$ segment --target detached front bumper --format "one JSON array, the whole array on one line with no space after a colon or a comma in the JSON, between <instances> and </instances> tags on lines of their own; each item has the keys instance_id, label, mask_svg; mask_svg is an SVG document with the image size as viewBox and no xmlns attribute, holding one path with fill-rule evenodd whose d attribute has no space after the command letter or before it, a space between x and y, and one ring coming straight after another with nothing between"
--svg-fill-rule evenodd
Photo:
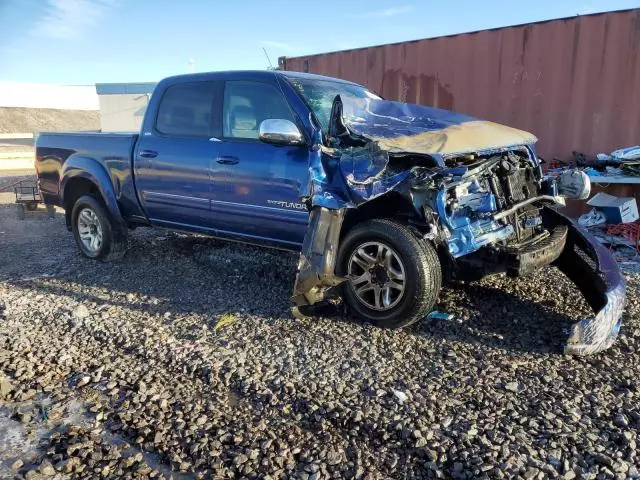
<instances>
[{"instance_id":1,"label":"detached front bumper","mask_svg":"<svg viewBox=\"0 0 640 480\"><path fill-rule=\"evenodd\" d=\"M548 209L556 218L559 224L564 224L569 228L565 248L560 256L554 263L570 280L574 282L594 311L595 316L584 319L572 325L570 334L564 349L565 353L576 355L588 355L607 349L613 344L619 332L625 303L626 283L615 261L607 249L602 246L594 237L567 217L554 210Z\"/></svg>"}]
</instances>

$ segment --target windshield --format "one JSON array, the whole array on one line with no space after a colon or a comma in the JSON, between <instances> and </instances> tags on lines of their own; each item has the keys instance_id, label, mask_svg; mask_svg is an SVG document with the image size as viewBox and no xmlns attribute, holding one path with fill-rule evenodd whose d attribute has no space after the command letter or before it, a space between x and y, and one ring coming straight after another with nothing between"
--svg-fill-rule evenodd
<instances>
[{"instance_id":1,"label":"windshield","mask_svg":"<svg viewBox=\"0 0 640 480\"><path fill-rule=\"evenodd\" d=\"M324 130L328 129L329 121L332 105L336 95L340 95L343 101L350 98L359 99L364 99L368 98L377 99L381 98L363 87L353 84L328 80L320 80L314 79L289 77L288 79L294 87L306 101L312 110Z\"/></svg>"}]
</instances>

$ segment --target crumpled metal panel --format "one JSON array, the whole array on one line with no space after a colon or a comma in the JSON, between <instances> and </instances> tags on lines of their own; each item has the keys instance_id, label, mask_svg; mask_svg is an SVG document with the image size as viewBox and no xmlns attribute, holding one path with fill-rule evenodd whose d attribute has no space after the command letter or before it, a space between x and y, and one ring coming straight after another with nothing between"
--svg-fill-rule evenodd
<instances>
[{"instance_id":1,"label":"crumpled metal panel","mask_svg":"<svg viewBox=\"0 0 640 480\"><path fill-rule=\"evenodd\" d=\"M367 98L369 99L348 99L343 102L343 116L346 126L355 133L376 142L379 148L391 152L406 152L432 155L437 154L441 155L462 154L515 146L533 144L538 140L534 135L514 128L479 119L458 113L420 105Z\"/></svg>"},{"instance_id":2,"label":"crumpled metal panel","mask_svg":"<svg viewBox=\"0 0 640 480\"><path fill-rule=\"evenodd\" d=\"M411 170L392 172L387 171L388 161L388 153L379 149L374 142L363 147L355 147L340 149L332 149L322 148L312 154L310 158L310 183L302 188L301 197L310 199L311 207L322 207L331 209L348 208L355 208L359 205L391 191L412 174Z\"/></svg>"},{"instance_id":3,"label":"crumpled metal panel","mask_svg":"<svg viewBox=\"0 0 640 480\"><path fill-rule=\"evenodd\" d=\"M394 189L413 173L410 169L397 172L389 172L388 167L389 157L387 152L382 150L373 142L364 147L343 149L339 160L341 172L344 176L350 190L352 199L356 205L369 201Z\"/></svg>"},{"instance_id":4,"label":"crumpled metal panel","mask_svg":"<svg viewBox=\"0 0 640 480\"><path fill-rule=\"evenodd\" d=\"M296 317L303 317L304 313L299 308L313 305L325 299L327 291L345 280L334 273L341 228L345 213L344 209L329 209L322 207L313 207L310 213L309 225L304 239L295 282L292 301L294 305L291 310Z\"/></svg>"},{"instance_id":5,"label":"crumpled metal panel","mask_svg":"<svg viewBox=\"0 0 640 480\"><path fill-rule=\"evenodd\" d=\"M352 201L349 189L339 168L339 156L324 147L320 147L311 151L309 159L309 183L302 186L300 194L302 198L307 200L310 205L332 209L337 209L346 207L351 208L355 206Z\"/></svg>"}]
</instances>

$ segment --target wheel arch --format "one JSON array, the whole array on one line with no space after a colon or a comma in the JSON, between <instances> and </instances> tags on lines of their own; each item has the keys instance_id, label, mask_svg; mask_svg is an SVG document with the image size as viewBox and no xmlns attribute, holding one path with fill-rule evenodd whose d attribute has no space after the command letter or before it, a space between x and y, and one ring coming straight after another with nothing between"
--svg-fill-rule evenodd
<instances>
[{"instance_id":1,"label":"wheel arch","mask_svg":"<svg viewBox=\"0 0 640 480\"><path fill-rule=\"evenodd\" d=\"M406 197L399 193L394 191L389 192L363 204L357 208L353 209L347 209L341 231L341 239L355 226L363 222L377 218L388 218L405 223L414 223L417 225L424 223L424 219L420 218L413 204Z\"/></svg>"},{"instance_id":2,"label":"wheel arch","mask_svg":"<svg viewBox=\"0 0 640 480\"><path fill-rule=\"evenodd\" d=\"M83 195L92 195L102 202L112 219L114 228L126 230L126 226L121 214L111 179L103 166L94 159L83 157L71 157L67 161L63 170L60 185L61 198L65 211L67 226L71 225L71 214L75 201Z\"/></svg>"}]
</instances>

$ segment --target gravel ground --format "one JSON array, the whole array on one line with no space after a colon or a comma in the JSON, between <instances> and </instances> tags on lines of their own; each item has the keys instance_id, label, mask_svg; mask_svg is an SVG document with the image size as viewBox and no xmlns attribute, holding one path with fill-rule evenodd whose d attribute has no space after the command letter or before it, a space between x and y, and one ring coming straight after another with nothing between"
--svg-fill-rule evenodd
<instances>
[{"instance_id":1,"label":"gravel ground","mask_svg":"<svg viewBox=\"0 0 640 480\"><path fill-rule=\"evenodd\" d=\"M288 311L297 255L144 229L135 231L125 258L108 264L80 258L59 212L53 220L38 210L19 222L9 193L0 196L0 400L0 477L33 478L273 478L327 479L332 478L639 478L640 385L639 276L629 276L629 304L620 338L611 350L589 358L571 358L559 353L569 325L590 311L571 284L552 268L516 282L499 276L474 284L449 286L443 290L437 309L455 314L454 320L425 322L401 331L385 331L347 319L294 320Z\"/></svg>"}]
</instances>

